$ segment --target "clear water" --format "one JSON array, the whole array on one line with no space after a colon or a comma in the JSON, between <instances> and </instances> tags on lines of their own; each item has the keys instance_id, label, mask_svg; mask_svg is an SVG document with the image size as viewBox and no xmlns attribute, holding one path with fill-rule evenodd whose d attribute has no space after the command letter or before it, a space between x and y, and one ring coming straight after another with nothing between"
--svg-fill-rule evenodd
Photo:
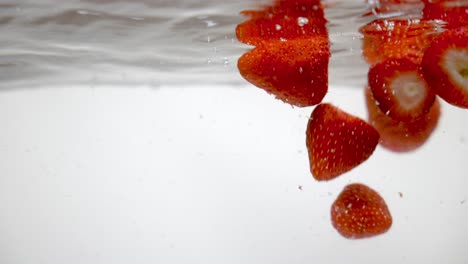
<instances>
[{"instance_id":1,"label":"clear water","mask_svg":"<svg viewBox=\"0 0 468 264\"><path fill-rule=\"evenodd\" d=\"M466 162L468 154L468 112L442 102L442 115L437 128L425 145L410 153L396 154L379 146L370 159L355 169L331 182L316 182L310 174L304 132L312 108L292 108L247 83L237 72L236 59L250 48L235 39L234 26L245 19L238 14L241 10L253 8L266 1L160 0L2 1L0 6L0 163L0 263L30 264L135 263L298 263L468 263L468 202ZM337 2L326 10L333 53L330 64L330 90L324 100L365 119L367 115L364 98L367 68L361 57L359 26L373 18L363 0ZM330 226L330 204L347 183L362 182L379 191L389 206L395 222L389 232L379 237L357 241L344 239Z\"/></svg>"},{"instance_id":2,"label":"clear water","mask_svg":"<svg viewBox=\"0 0 468 264\"><path fill-rule=\"evenodd\" d=\"M263 2L250 0L236 1L142 1L72 1L62 2L42 0L44 1L4 1L0 6L0 32L4 37L0 38L1 80L0 88L7 88L58 85L68 84L93 85L107 84L118 85L144 85L159 86L163 84L185 84L189 83L238 85L245 83L237 72L236 65L238 57L251 47L238 43L234 31L235 25L246 19L239 14L241 10L257 8ZM348 1L327 9L327 16L334 21L329 26L334 56L331 61L331 83L361 83L366 73L360 57L360 44L357 29L363 19L358 17L365 12L366 6L360 1Z\"/></svg>"}]
</instances>

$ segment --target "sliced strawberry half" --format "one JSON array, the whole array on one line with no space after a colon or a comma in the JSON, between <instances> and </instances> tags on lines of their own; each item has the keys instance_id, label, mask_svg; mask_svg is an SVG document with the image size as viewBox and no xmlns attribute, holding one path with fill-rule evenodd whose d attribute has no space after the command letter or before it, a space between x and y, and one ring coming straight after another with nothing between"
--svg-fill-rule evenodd
<instances>
[{"instance_id":1,"label":"sliced strawberry half","mask_svg":"<svg viewBox=\"0 0 468 264\"><path fill-rule=\"evenodd\" d=\"M425 53L422 62L422 68L426 79L430 87L444 100L453 105L463 108L468 108L468 27L457 28L459 29L448 30L439 35L431 44Z\"/></svg>"},{"instance_id":2,"label":"sliced strawberry half","mask_svg":"<svg viewBox=\"0 0 468 264\"><path fill-rule=\"evenodd\" d=\"M324 103L317 106L313 111L309 120L306 133L306 144L308 151L311 173L316 180L323 181L331 180L356 167L368 159L374 151L379 141L379 134L377 130L363 120L344 111L328 103Z\"/></svg>"},{"instance_id":3,"label":"sliced strawberry half","mask_svg":"<svg viewBox=\"0 0 468 264\"><path fill-rule=\"evenodd\" d=\"M365 91L365 96L368 113L368 121L372 126L376 128L380 135L380 145L389 150L395 152L409 152L417 149L426 143L436 128L440 117L440 104L437 98L427 114L416 120L409 122L404 122L392 119L381 111L372 95L369 87Z\"/></svg>"},{"instance_id":4,"label":"sliced strawberry half","mask_svg":"<svg viewBox=\"0 0 468 264\"><path fill-rule=\"evenodd\" d=\"M241 75L248 81L258 87L261 88L274 95L279 99L292 105L301 107L310 106L320 103L328 91L328 65L330 54L327 38L314 38L310 39L297 39L293 41L278 41L266 42L240 57L238 61L238 68Z\"/></svg>"},{"instance_id":5,"label":"sliced strawberry half","mask_svg":"<svg viewBox=\"0 0 468 264\"><path fill-rule=\"evenodd\" d=\"M355 183L346 186L342 192L338 196L331 208L331 218L333 227L343 236L350 239L358 239L371 237L382 234L388 231L392 225L392 217L387 205L383 198L374 190L363 184Z\"/></svg>"},{"instance_id":6,"label":"sliced strawberry half","mask_svg":"<svg viewBox=\"0 0 468 264\"><path fill-rule=\"evenodd\" d=\"M423 115L427 113L434 102L435 98L434 91L428 85L425 80L420 66L406 59L389 59L373 66L369 71L368 76L368 80L371 91L381 110L395 120L404 121L411 121L419 118Z\"/></svg>"}]
</instances>

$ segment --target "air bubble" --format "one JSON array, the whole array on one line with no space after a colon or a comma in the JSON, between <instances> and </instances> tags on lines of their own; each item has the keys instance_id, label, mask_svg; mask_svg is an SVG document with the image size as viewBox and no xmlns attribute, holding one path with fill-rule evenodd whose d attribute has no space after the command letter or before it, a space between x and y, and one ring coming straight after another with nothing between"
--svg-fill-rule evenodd
<instances>
[{"instance_id":1,"label":"air bubble","mask_svg":"<svg viewBox=\"0 0 468 264\"><path fill-rule=\"evenodd\" d=\"M298 25L302 27L307 24L309 23L309 22L308 18L304 17L298 17L297 21Z\"/></svg>"}]
</instances>

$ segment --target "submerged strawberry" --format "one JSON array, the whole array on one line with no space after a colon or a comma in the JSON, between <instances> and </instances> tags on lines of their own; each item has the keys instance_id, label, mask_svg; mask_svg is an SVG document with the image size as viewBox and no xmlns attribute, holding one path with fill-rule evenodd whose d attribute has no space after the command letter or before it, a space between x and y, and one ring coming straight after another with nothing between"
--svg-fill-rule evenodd
<instances>
[{"instance_id":1,"label":"submerged strawberry","mask_svg":"<svg viewBox=\"0 0 468 264\"><path fill-rule=\"evenodd\" d=\"M298 39L284 42L280 41L266 42L240 57L238 61L238 68L242 76L248 81L274 95L279 99L292 105L302 107L314 105L320 103L326 94L328 89L328 65L330 54L327 38L313 38L311 39Z\"/></svg>"},{"instance_id":2,"label":"submerged strawberry","mask_svg":"<svg viewBox=\"0 0 468 264\"><path fill-rule=\"evenodd\" d=\"M333 179L361 164L369 158L374 151L379 141L379 134L377 130L363 120L348 113L330 104L325 103L317 106L313 111L309 120L306 133L306 146L307 144L311 172L314 178L320 181Z\"/></svg>"},{"instance_id":3,"label":"submerged strawberry","mask_svg":"<svg viewBox=\"0 0 468 264\"><path fill-rule=\"evenodd\" d=\"M468 108L468 27L457 28L459 29L448 30L439 35L431 44L425 53L422 62L422 68L425 78L432 89L444 100L453 105L464 108Z\"/></svg>"},{"instance_id":4,"label":"submerged strawberry","mask_svg":"<svg viewBox=\"0 0 468 264\"><path fill-rule=\"evenodd\" d=\"M364 57L369 64L375 64L390 58L405 58L417 63L421 61L424 51L429 45L436 32L438 31L436 23L432 21L415 19L377 19L361 27L359 31L363 36L362 48Z\"/></svg>"},{"instance_id":5,"label":"submerged strawberry","mask_svg":"<svg viewBox=\"0 0 468 264\"><path fill-rule=\"evenodd\" d=\"M368 120L371 125L376 128L380 135L380 145L389 150L395 152L407 152L415 150L424 144L430 137L437 126L440 115L440 104L437 98L427 114L411 122L404 122L392 119L381 111L372 95L369 87L365 91L365 96L368 113Z\"/></svg>"},{"instance_id":6,"label":"submerged strawberry","mask_svg":"<svg viewBox=\"0 0 468 264\"><path fill-rule=\"evenodd\" d=\"M383 198L374 190L363 184L355 183L346 186L336 199L331 208L331 218L333 227L343 236L347 238L354 239L366 238L382 234L388 231L392 224L392 217L388 208Z\"/></svg>"},{"instance_id":7,"label":"submerged strawberry","mask_svg":"<svg viewBox=\"0 0 468 264\"><path fill-rule=\"evenodd\" d=\"M389 59L375 65L369 70L368 77L368 82L374 98L378 103L379 108L390 117L396 120L403 121L411 121L419 118L423 115L427 113L434 102L435 98L434 90L430 89L424 78L420 66L406 59Z\"/></svg>"}]
</instances>

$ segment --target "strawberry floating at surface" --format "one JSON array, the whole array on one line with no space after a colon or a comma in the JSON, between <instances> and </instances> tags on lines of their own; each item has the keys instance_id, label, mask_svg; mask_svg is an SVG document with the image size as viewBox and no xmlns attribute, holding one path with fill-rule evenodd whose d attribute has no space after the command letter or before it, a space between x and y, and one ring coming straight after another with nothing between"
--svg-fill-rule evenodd
<instances>
[{"instance_id":1,"label":"strawberry floating at surface","mask_svg":"<svg viewBox=\"0 0 468 264\"><path fill-rule=\"evenodd\" d=\"M419 118L423 115L427 113L434 102L435 98L435 93L428 85L425 80L420 66L406 59L389 59L375 65L369 70L368 77L368 82L374 98L378 103L379 108L385 113L395 120L404 121L408 122Z\"/></svg>"},{"instance_id":2,"label":"strawberry floating at surface","mask_svg":"<svg viewBox=\"0 0 468 264\"><path fill-rule=\"evenodd\" d=\"M426 143L437 126L440 115L440 104L437 98L427 114L424 115L418 119L410 122L404 122L393 119L381 111L372 95L369 87L365 91L365 96L368 115L368 121L372 126L376 128L380 135L380 145L389 150L395 152L407 152L412 151L420 147L425 143Z\"/></svg>"},{"instance_id":3,"label":"strawberry floating at surface","mask_svg":"<svg viewBox=\"0 0 468 264\"><path fill-rule=\"evenodd\" d=\"M326 103L317 106L313 111L309 120L306 133L306 146L307 144L311 173L315 179L321 181L331 180L352 169L359 165L368 159L374 151L379 141L379 134L377 130L363 120L348 113L330 104Z\"/></svg>"},{"instance_id":4,"label":"strawberry floating at surface","mask_svg":"<svg viewBox=\"0 0 468 264\"><path fill-rule=\"evenodd\" d=\"M241 12L251 18L236 27L236 36L240 42L257 46L256 48L242 55L238 61L238 68L241 75L249 82L275 96L279 99L292 105L301 107L310 106L320 103L328 91L328 66L330 55L329 41L323 9L319 0L278 0L271 6L265 6L260 10L249 10Z\"/></svg>"},{"instance_id":5,"label":"strawberry floating at surface","mask_svg":"<svg viewBox=\"0 0 468 264\"><path fill-rule=\"evenodd\" d=\"M247 10L240 13L251 18L237 25L236 30L237 39L241 42L248 44L257 46L266 41L293 40L297 38L308 38L318 36L327 36L326 21L322 5L318 0L311 1L309 0L283 0L276 1L274 6L266 6L259 10Z\"/></svg>"},{"instance_id":6,"label":"strawberry floating at surface","mask_svg":"<svg viewBox=\"0 0 468 264\"><path fill-rule=\"evenodd\" d=\"M258 10L245 10L241 11L241 14L254 19L259 18L268 18L277 17L292 16L315 17L319 18L324 17L323 6L320 0L278 0L274 1L273 5L268 5L262 6L262 8Z\"/></svg>"},{"instance_id":7,"label":"strawberry floating at surface","mask_svg":"<svg viewBox=\"0 0 468 264\"><path fill-rule=\"evenodd\" d=\"M422 62L422 68L425 78L432 89L443 99L450 104L463 108L468 108L468 26L456 29L448 30L440 34L437 38L433 40L430 46L425 53Z\"/></svg>"},{"instance_id":8,"label":"strawberry floating at surface","mask_svg":"<svg viewBox=\"0 0 468 264\"><path fill-rule=\"evenodd\" d=\"M438 31L438 24L432 21L416 19L400 19L380 19L369 22L360 28L359 31L363 36L362 43L363 56L368 63L372 65L383 61L390 58L405 58L419 64L424 54L425 49L428 47L431 41Z\"/></svg>"},{"instance_id":9,"label":"strawberry floating at surface","mask_svg":"<svg viewBox=\"0 0 468 264\"><path fill-rule=\"evenodd\" d=\"M366 238L382 234L388 231L392 224L392 217L384 200L376 191L363 184L356 183L346 186L336 199L331 208L331 218L333 227L343 236L350 239L357 239Z\"/></svg>"},{"instance_id":10,"label":"strawberry floating at surface","mask_svg":"<svg viewBox=\"0 0 468 264\"><path fill-rule=\"evenodd\" d=\"M239 41L251 45L257 46L266 41L293 40L297 38L303 38L307 37L309 38L317 36L323 36L327 34L327 30L325 24L326 20L319 18L310 18L298 16L294 17L285 16L284 17L260 18L250 19L236 26L236 35Z\"/></svg>"},{"instance_id":11,"label":"strawberry floating at surface","mask_svg":"<svg viewBox=\"0 0 468 264\"><path fill-rule=\"evenodd\" d=\"M321 38L317 37L309 39L297 39L293 41L278 41L266 42L240 57L238 61L238 68L241 75L249 82L275 96L282 101L298 107L312 106L321 102L328 90L328 66L330 54L328 40L325 36Z\"/></svg>"}]
</instances>

